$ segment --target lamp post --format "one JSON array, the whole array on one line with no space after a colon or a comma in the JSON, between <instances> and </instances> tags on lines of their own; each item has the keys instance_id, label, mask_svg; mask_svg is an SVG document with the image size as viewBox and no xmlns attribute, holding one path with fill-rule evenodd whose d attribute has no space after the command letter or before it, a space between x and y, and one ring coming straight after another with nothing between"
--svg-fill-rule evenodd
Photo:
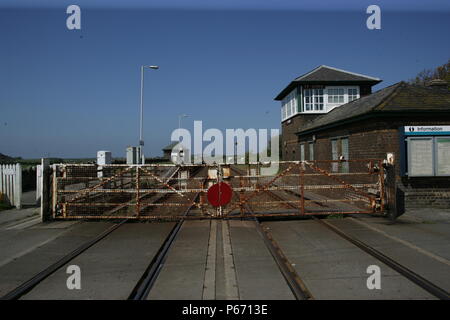
<instances>
[{"instance_id":1,"label":"lamp post","mask_svg":"<svg viewBox=\"0 0 450 320\"><path fill-rule=\"evenodd\" d=\"M145 165L145 157L143 153L144 140L143 139L143 96L144 76L144 69L147 68L156 70L159 69L159 66L146 66L142 65L141 68L141 79L140 110L140 127L139 146L140 163Z\"/></svg>"},{"instance_id":2,"label":"lamp post","mask_svg":"<svg viewBox=\"0 0 450 320\"><path fill-rule=\"evenodd\" d=\"M180 114L179 116L178 114L179 129L181 128L181 124L182 118L185 118L189 116L186 114ZM182 146L180 146L179 152L179 156L182 162L183 160L184 162L184 152L182 148ZM181 136L180 137L181 139Z\"/></svg>"},{"instance_id":3,"label":"lamp post","mask_svg":"<svg viewBox=\"0 0 450 320\"><path fill-rule=\"evenodd\" d=\"M186 114L180 114L182 115L178 115L179 125L179 129L181 128L181 124L182 118L185 118L189 116Z\"/></svg>"}]
</instances>

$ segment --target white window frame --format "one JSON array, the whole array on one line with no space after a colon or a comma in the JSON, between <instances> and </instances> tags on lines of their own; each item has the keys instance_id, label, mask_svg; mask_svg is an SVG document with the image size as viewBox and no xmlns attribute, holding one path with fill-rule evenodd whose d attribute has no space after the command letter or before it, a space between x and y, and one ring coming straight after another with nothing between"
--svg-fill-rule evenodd
<instances>
[{"instance_id":1,"label":"white window frame","mask_svg":"<svg viewBox=\"0 0 450 320\"><path fill-rule=\"evenodd\" d=\"M301 98L303 102L303 110L299 113L327 113L333 109L343 104L350 102L350 97L353 97L353 101L360 98L360 90L359 86L326 86L322 89L314 88L303 88ZM336 96L342 96L342 102L329 102L330 95L328 94L329 90L342 90L342 95L333 95ZM318 111L317 107L317 99L320 99L321 96L323 99L323 109ZM356 95L349 95L349 90L356 90ZM323 95L316 95L317 90L322 90ZM306 101L310 98L309 102ZM311 93L311 95L307 94Z\"/></svg>"},{"instance_id":2,"label":"white window frame","mask_svg":"<svg viewBox=\"0 0 450 320\"><path fill-rule=\"evenodd\" d=\"M290 93L285 96L282 101L282 113L281 111L282 117L282 121L284 121L294 116L298 113L297 90L298 89L293 89Z\"/></svg>"},{"instance_id":3,"label":"white window frame","mask_svg":"<svg viewBox=\"0 0 450 320\"><path fill-rule=\"evenodd\" d=\"M301 161L305 161L305 144L303 143L301 144L300 145L300 159Z\"/></svg>"},{"instance_id":4,"label":"white window frame","mask_svg":"<svg viewBox=\"0 0 450 320\"><path fill-rule=\"evenodd\" d=\"M312 161L314 160L314 142L309 142L308 147L309 145L309 160Z\"/></svg>"},{"instance_id":5,"label":"white window frame","mask_svg":"<svg viewBox=\"0 0 450 320\"><path fill-rule=\"evenodd\" d=\"M338 151L338 143L339 139L331 139L331 148L332 160L338 160L339 156ZM331 171L333 172L337 172L338 170L338 164L339 163L333 162L331 166Z\"/></svg>"},{"instance_id":6,"label":"white window frame","mask_svg":"<svg viewBox=\"0 0 450 320\"><path fill-rule=\"evenodd\" d=\"M331 144L332 160L339 160L340 157L343 156L345 160L349 160L350 149L349 148L349 136L342 136L340 137L335 137L331 139ZM338 163L340 162L333 162L331 166L331 172L349 173L349 162Z\"/></svg>"},{"instance_id":7,"label":"white window frame","mask_svg":"<svg viewBox=\"0 0 450 320\"><path fill-rule=\"evenodd\" d=\"M304 89L303 90L303 113L326 113L325 94L325 89L310 88L306 88ZM322 109L317 109L316 111L316 105L319 106L322 105ZM307 102L307 98L311 98L311 102ZM322 94L317 94L320 89L322 92ZM307 95L307 94L310 90L311 91L311 95ZM322 98L322 102L316 100L318 100L319 99ZM308 108L312 108L309 111Z\"/></svg>"},{"instance_id":8,"label":"white window frame","mask_svg":"<svg viewBox=\"0 0 450 320\"><path fill-rule=\"evenodd\" d=\"M327 98L326 103L330 105L336 105L334 104L340 105L345 103L345 94L346 88L344 87L327 87L326 90ZM332 98L335 100L337 97L338 99L338 101L332 101L330 103L330 99ZM339 91L342 91L342 94L339 93ZM330 92L332 91L337 91L335 92ZM339 101L341 99L342 97L342 101Z\"/></svg>"},{"instance_id":9,"label":"white window frame","mask_svg":"<svg viewBox=\"0 0 450 320\"><path fill-rule=\"evenodd\" d=\"M353 100L359 99L360 95L359 97L359 92L358 87L353 87L355 88L349 87L347 87L347 98L348 102L355 101ZM350 94L350 90L355 90L356 92L356 94ZM350 97L355 97L351 99Z\"/></svg>"},{"instance_id":10,"label":"white window frame","mask_svg":"<svg viewBox=\"0 0 450 320\"><path fill-rule=\"evenodd\" d=\"M350 102L348 92L349 89L356 89L357 94L356 95L356 99L360 99L360 93L359 86L326 86L325 89L324 98L326 105L326 112L328 112L337 107L343 104ZM343 102L341 103L330 103L328 102L329 98L328 91L330 89L343 89L344 91L343 98Z\"/></svg>"}]
</instances>

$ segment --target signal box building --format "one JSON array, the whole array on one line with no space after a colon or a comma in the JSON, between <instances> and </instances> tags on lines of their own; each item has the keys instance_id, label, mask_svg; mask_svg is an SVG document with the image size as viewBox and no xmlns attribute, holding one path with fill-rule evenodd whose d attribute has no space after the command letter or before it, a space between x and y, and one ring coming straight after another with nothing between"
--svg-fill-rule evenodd
<instances>
[{"instance_id":1,"label":"signal box building","mask_svg":"<svg viewBox=\"0 0 450 320\"><path fill-rule=\"evenodd\" d=\"M401 82L372 93L372 86L380 82L379 79L325 66L321 66L296 79L280 92L275 99L281 101L282 153L282 160L336 160L340 158L351 159L386 158L387 153L394 153L398 192L404 195L405 207L416 207L431 206L450 209L450 92L446 82L436 81L426 88Z\"/></svg>"}]
</instances>

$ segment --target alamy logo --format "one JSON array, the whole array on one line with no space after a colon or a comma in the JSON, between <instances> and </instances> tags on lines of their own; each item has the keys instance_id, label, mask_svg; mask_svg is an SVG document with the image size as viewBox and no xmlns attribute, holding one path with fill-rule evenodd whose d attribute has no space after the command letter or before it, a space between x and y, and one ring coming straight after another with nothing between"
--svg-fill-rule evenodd
<instances>
[{"instance_id":1,"label":"alamy logo","mask_svg":"<svg viewBox=\"0 0 450 320\"><path fill-rule=\"evenodd\" d=\"M381 289L381 271L379 266L375 265L371 265L367 267L366 273L371 274L368 278L366 284L368 289L370 290L377 289Z\"/></svg>"},{"instance_id":2,"label":"alamy logo","mask_svg":"<svg viewBox=\"0 0 450 320\"><path fill-rule=\"evenodd\" d=\"M172 162L177 163L193 164L235 163L242 164L250 162L255 162L270 163L270 167L261 168L261 175L268 175L276 173L278 169L278 163L272 163L279 160L279 129L271 129L269 134L268 129L226 129L224 135L220 129L210 128L203 132L203 126L202 121L194 121L194 132L192 137L191 133L188 129L179 128L173 131L171 135L171 140L178 143L172 149L171 158ZM204 142L208 144L203 148Z\"/></svg>"},{"instance_id":3,"label":"alamy logo","mask_svg":"<svg viewBox=\"0 0 450 320\"><path fill-rule=\"evenodd\" d=\"M77 265L69 265L66 270L66 273L71 275L67 278L66 285L69 290L73 290L75 289L80 290L81 288L81 270L79 266Z\"/></svg>"},{"instance_id":4,"label":"alamy logo","mask_svg":"<svg viewBox=\"0 0 450 320\"><path fill-rule=\"evenodd\" d=\"M81 29L81 10L79 6L77 5L69 5L66 10L66 14L72 14L67 18L66 23L67 28L70 30L76 29L79 30Z\"/></svg>"},{"instance_id":5,"label":"alamy logo","mask_svg":"<svg viewBox=\"0 0 450 320\"><path fill-rule=\"evenodd\" d=\"M377 5L369 5L371 6L367 7L366 13L371 15L367 18L366 25L369 30L380 29L381 29L381 10L379 6Z\"/></svg>"}]
</instances>

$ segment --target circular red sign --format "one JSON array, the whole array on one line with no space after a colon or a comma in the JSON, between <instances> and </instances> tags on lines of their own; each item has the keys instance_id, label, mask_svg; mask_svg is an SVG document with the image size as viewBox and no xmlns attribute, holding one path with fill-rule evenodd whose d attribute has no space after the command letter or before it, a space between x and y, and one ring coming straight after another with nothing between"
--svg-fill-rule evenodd
<instances>
[{"instance_id":1,"label":"circular red sign","mask_svg":"<svg viewBox=\"0 0 450 320\"><path fill-rule=\"evenodd\" d=\"M229 203L232 197L232 190L230 186L226 183L222 182L215 184L209 188L207 194L207 198L210 204L215 207L222 206L223 206Z\"/></svg>"}]
</instances>

